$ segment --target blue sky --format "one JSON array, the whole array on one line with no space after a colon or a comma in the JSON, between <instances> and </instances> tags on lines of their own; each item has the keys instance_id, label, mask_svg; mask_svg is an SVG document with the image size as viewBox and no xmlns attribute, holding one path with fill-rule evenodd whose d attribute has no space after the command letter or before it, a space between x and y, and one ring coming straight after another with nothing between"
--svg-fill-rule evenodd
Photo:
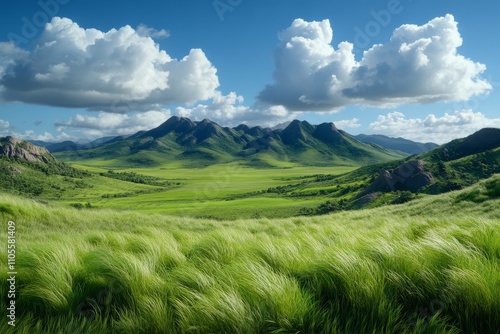
<instances>
[{"instance_id":1,"label":"blue sky","mask_svg":"<svg viewBox=\"0 0 500 334\"><path fill-rule=\"evenodd\" d=\"M254 124L269 126L296 118L314 123L333 122L350 133L379 133L422 141L444 142L467 135L485 126L500 127L500 63L498 39L500 3L493 1L464 1L396 0L343 2L327 0L231 0L129 1L113 2L73 0L21 1L0 3L0 136L9 135L51 141L80 138L88 140L107 135L129 134L156 126L175 114L198 120L209 118L223 125Z\"/></svg>"}]
</instances>

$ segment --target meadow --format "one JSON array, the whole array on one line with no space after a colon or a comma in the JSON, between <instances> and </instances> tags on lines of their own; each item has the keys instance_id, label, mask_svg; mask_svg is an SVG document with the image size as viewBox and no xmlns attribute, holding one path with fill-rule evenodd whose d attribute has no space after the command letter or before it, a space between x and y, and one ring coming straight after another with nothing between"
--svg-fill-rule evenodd
<instances>
[{"instance_id":1,"label":"meadow","mask_svg":"<svg viewBox=\"0 0 500 334\"><path fill-rule=\"evenodd\" d=\"M77 203L83 205L89 202L92 207L122 210L131 210L144 213L156 213L203 218L230 219L263 217L278 218L297 216L303 208L314 208L328 199L324 196L283 197L275 193L267 193L267 189L287 186L312 179L318 174L339 175L355 170L356 166L313 167L290 164L282 167L268 168L258 168L247 166L240 161L224 164L217 164L201 168L184 168L175 163L163 164L155 167L139 168L125 168L98 160L99 161L86 161L85 165L71 164L76 168L94 173L106 173L111 170L121 173L136 173L175 184L175 186L169 188L133 184L129 191L107 184L111 180L107 179L102 182L94 177L93 187L79 189L75 192L67 192L56 201L65 206ZM46 197L47 201L55 198Z\"/></svg>"},{"instance_id":2,"label":"meadow","mask_svg":"<svg viewBox=\"0 0 500 334\"><path fill-rule=\"evenodd\" d=\"M180 217L105 209L79 210L60 206L55 203L45 204L7 194L0 194L0 247L6 249L7 233L6 223L10 220L16 222L17 258L16 329L9 327L5 318L0 324L1 333L359 333L500 333L500 316L500 176L496 175L469 188L440 195L428 196L403 204L312 217L241 219L229 221ZM7 261L3 255L0 260L1 310L6 315Z\"/></svg>"}]
</instances>

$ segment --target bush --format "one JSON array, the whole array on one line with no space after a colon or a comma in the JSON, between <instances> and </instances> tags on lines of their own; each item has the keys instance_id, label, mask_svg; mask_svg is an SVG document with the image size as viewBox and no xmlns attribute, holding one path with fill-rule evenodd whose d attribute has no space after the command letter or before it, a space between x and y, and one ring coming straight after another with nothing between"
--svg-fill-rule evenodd
<instances>
[{"instance_id":1,"label":"bush","mask_svg":"<svg viewBox=\"0 0 500 334\"><path fill-rule=\"evenodd\" d=\"M410 201L417 198L417 195L413 193L410 191L400 191L398 192L398 196L397 198L393 200L392 204L402 204Z\"/></svg>"}]
</instances>

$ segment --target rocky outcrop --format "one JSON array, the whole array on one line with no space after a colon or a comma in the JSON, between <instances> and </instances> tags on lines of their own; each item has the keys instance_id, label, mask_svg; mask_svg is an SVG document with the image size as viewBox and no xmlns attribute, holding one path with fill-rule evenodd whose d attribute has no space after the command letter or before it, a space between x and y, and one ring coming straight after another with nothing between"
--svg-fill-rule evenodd
<instances>
[{"instance_id":1,"label":"rocky outcrop","mask_svg":"<svg viewBox=\"0 0 500 334\"><path fill-rule=\"evenodd\" d=\"M379 193L375 192L371 193L370 193L363 195L365 196L358 197L351 203L351 207L354 208L359 209L366 206L374 201L379 197Z\"/></svg>"},{"instance_id":2,"label":"rocky outcrop","mask_svg":"<svg viewBox=\"0 0 500 334\"><path fill-rule=\"evenodd\" d=\"M32 162L39 162L49 164L55 162L54 156L46 149L35 145L26 141L11 137L0 138L0 155L6 156L7 158L12 159L25 161Z\"/></svg>"},{"instance_id":3,"label":"rocky outcrop","mask_svg":"<svg viewBox=\"0 0 500 334\"><path fill-rule=\"evenodd\" d=\"M415 160L404 163L392 172L385 170L380 173L380 174L365 191L363 191L361 195L377 192L401 191L405 190L414 192L418 192L434 181L432 175L424 170L424 161L420 160Z\"/></svg>"}]
</instances>

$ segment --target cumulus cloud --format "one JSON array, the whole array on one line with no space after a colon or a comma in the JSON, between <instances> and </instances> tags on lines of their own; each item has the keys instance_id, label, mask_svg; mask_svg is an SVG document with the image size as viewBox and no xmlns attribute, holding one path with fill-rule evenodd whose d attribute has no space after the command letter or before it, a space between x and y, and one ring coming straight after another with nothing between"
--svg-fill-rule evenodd
<instances>
[{"instance_id":1,"label":"cumulus cloud","mask_svg":"<svg viewBox=\"0 0 500 334\"><path fill-rule=\"evenodd\" d=\"M28 130L23 133L16 133L12 134L14 137L27 140L37 140L47 142L61 142L70 140L73 141L77 141L77 142L82 140L82 138L71 135L64 132L60 133L55 136L51 133L47 132L41 133L43 134L38 134L32 130Z\"/></svg>"},{"instance_id":2,"label":"cumulus cloud","mask_svg":"<svg viewBox=\"0 0 500 334\"><path fill-rule=\"evenodd\" d=\"M55 136L49 132L45 132L41 134L37 134L34 130L29 130L22 132L16 131L14 127L7 121L0 119L0 137L12 136L18 138L30 140L40 140L50 142L58 142L66 140L71 140L76 138L63 132Z\"/></svg>"},{"instance_id":3,"label":"cumulus cloud","mask_svg":"<svg viewBox=\"0 0 500 334\"><path fill-rule=\"evenodd\" d=\"M16 60L24 60L29 53L15 46L14 43L8 42L0 42L0 101L3 100L2 96L5 89L1 82L1 78L7 74L10 67L12 67L16 62Z\"/></svg>"},{"instance_id":4,"label":"cumulus cloud","mask_svg":"<svg viewBox=\"0 0 500 334\"><path fill-rule=\"evenodd\" d=\"M487 117L480 112L475 112L471 110L461 110L450 113L446 113L440 117L430 114L424 118L408 118L403 114L399 112L392 112L385 115L379 115L376 121L373 122L368 126L372 133L381 133L388 136L401 137L412 140L422 142L434 142L440 144L448 142L456 138L466 137L474 132L486 127L495 127L500 128L500 118L492 119Z\"/></svg>"},{"instance_id":5,"label":"cumulus cloud","mask_svg":"<svg viewBox=\"0 0 500 334\"><path fill-rule=\"evenodd\" d=\"M363 126L359 123L359 119L358 118L354 118L349 120L345 120L335 121L334 123L336 127L340 129L353 128L357 128Z\"/></svg>"},{"instance_id":6,"label":"cumulus cloud","mask_svg":"<svg viewBox=\"0 0 500 334\"><path fill-rule=\"evenodd\" d=\"M11 129L10 124L9 122L4 120L0 119L0 136L7 136L9 133Z\"/></svg>"},{"instance_id":7,"label":"cumulus cloud","mask_svg":"<svg viewBox=\"0 0 500 334\"><path fill-rule=\"evenodd\" d=\"M458 25L453 16L448 14L444 17L438 17L421 26L413 25L403 25L395 30L387 43L375 45L363 53L362 59L357 61L353 53L353 43L341 42L336 49L331 45L333 33L329 20L318 22L307 22L301 19L296 19L291 26L278 35L279 43L274 53L275 68L274 75L274 83L266 86L257 97L266 103L282 105L291 110L330 111L337 110L347 104L356 104L380 106L384 107L412 103L428 103L438 101L463 101L473 96L486 93L491 89L491 85L479 76L487 67L458 54L457 48L462 45L462 39L458 30Z\"/></svg>"},{"instance_id":8,"label":"cumulus cloud","mask_svg":"<svg viewBox=\"0 0 500 334\"><path fill-rule=\"evenodd\" d=\"M170 36L170 32L169 31L164 29L158 30L155 29L147 26L143 24L140 24L136 29L136 31L139 36L146 37L150 37L154 39L159 39L166 38Z\"/></svg>"},{"instance_id":9,"label":"cumulus cloud","mask_svg":"<svg viewBox=\"0 0 500 334\"><path fill-rule=\"evenodd\" d=\"M292 113L282 106L272 106L261 104L257 104L251 107L242 105L244 101L243 97L234 92L224 95L217 91L210 104L199 104L190 108L186 107L177 107L175 113L180 116L190 118L197 121L207 118L225 126L236 126L240 124L271 126L278 121L285 121L293 119L298 113Z\"/></svg>"},{"instance_id":10,"label":"cumulus cloud","mask_svg":"<svg viewBox=\"0 0 500 334\"><path fill-rule=\"evenodd\" d=\"M144 130L149 130L160 125L168 119L171 115L170 110L153 111L139 113L121 114L116 113L100 112L95 116L77 114L66 121L60 121L56 123L57 131L72 131L86 138L93 138L116 135L129 135Z\"/></svg>"},{"instance_id":11,"label":"cumulus cloud","mask_svg":"<svg viewBox=\"0 0 500 334\"><path fill-rule=\"evenodd\" d=\"M10 42L0 42L0 76L5 74L6 68L14 64L16 59L22 59L26 57L28 53L25 51L15 46L15 44Z\"/></svg>"},{"instance_id":12,"label":"cumulus cloud","mask_svg":"<svg viewBox=\"0 0 500 334\"><path fill-rule=\"evenodd\" d=\"M70 19L55 17L45 27L33 51L11 50L12 46L0 45L0 84L3 88L0 93L4 100L46 105L60 107L79 108L115 112L117 103L132 104L143 110L151 110L156 104L190 103L211 98L219 84L215 68L200 49L193 49L181 60L173 59L148 36L166 34L140 25L137 31L129 26L104 32L94 29L84 29ZM10 57L11 61L5 65L4 57Z\"/></svg>"}]
</instances>

